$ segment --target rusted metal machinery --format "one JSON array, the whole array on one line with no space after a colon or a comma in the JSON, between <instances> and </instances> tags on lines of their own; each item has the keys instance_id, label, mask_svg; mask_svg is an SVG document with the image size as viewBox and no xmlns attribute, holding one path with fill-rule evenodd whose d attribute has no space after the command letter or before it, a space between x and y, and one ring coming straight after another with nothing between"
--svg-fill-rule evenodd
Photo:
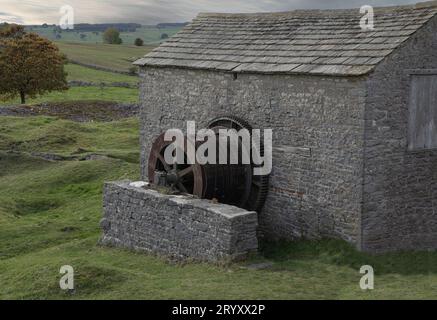
<instances>
[{"instance_id":1,"label":"rusted metal machinery","mask_svg":"<svg viewBox=\"0 0 437 320\"><path fill-rule=\"evenodd\" d=\"M253 145L248 151L251 159L250 164L243 164L242 157L243 148L242 141L238 141L239 145L238 164L230 164L230 160L225 164L209 164L201 165L194 161L192 165L188 164L187 137L184 141L184 164L170 164L166 162L164 155L165 149L174 141L165 141L163 132L153 143L149 158L148 176L150 183L168 187L183 193L192 194L203 199L214 199L221 203L233 205L252 211L260 211L266 199L268 188L268 176L253 175L256 166L253 161ZM238 131L245 128L251 133L253 128L247 123L239 118L229 116L215 119L207 126L218 135L220 129L234 129ZM263 157L263 146L261 142L257 150ZM203 143L199 143L195 145L196 151ZM231 152L227 152L228 160ZM228 144L228 151L231 149Z\"/></svg>"}]
</instances>

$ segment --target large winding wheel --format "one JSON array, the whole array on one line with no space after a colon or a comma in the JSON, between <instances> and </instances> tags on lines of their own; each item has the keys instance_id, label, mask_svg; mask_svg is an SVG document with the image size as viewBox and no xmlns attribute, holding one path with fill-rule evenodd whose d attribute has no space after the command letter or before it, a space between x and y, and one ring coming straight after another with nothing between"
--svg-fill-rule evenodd
<instances>
[{"instance_id":1,"label":"large winding wheel","mask_svg":"<svg viewBox=\"0 0 437 320\"><path fill-rule=\"evenodd\" d=\"M264 203L268 189L268 176L257 176L253 175L254 164L242 164L242 152L244 151L241 138L239 142L238 164L230 164L230 145L227 146L228 164L219 164L219 146L217 137L217 164L199 165L201 164L188 165L188 156L187 152L189 140L185 137L184 144L181 148L184 152L184 164L169 164L165 161L164 154L165 150L174 141L165 141L163 132L153 143L149 159L148 175L150 183L165 185L181 192L191 194L204 199L214 199L219 202L237 206L249 210L260 211ZM219 129L233 129L237 130L246 129L251 133L252 127L242 120L234 117L220 117L210 122L208 128L214 131L218 137ZM257 147L263 156L263 144ZM246 150L250 156L253 148ZM193 147L197 150L200 144Z\"/></svg>"}]
</instances>

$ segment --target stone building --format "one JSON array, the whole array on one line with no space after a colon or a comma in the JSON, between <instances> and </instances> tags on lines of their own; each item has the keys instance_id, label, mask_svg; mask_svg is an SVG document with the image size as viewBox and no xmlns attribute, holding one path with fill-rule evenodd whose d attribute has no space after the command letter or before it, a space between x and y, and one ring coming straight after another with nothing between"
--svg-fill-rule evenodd
<instances>
[{"instance_id":1,"label":"stone building","mask_svg":"<svg viewBox=\"0 0 437 320\"><path fill-rule=\"evenodd\" d=\"M186 121L191 120L205 126L216 117L230 115L244 119L255 129L273 128L273 167L265 205L258 215L260 236L272 239L284 239L329 237L345 239L364 251L377 252L402 249L437 249L437 2L431 2L411 6L375 8L374 30L361 29L361 10L317 10L251 14L201 14L180 32L136 63L140 67L142 112L141 121L141 156L142 178L147 179L148 158L153 141L168 128L186 128Z\"/></svg>"}]
</instances>

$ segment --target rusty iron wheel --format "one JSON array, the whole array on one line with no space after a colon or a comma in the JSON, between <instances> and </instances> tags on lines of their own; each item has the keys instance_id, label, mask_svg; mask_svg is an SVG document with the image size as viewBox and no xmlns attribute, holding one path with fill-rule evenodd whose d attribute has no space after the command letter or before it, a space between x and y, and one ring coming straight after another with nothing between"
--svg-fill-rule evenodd
<instances>
[{"instance_id":1,"label":"rusty iron wheel","mask_svg":"<svg viewBox=\"0 0 437 320\"><path fill-rule=\"evenodd\" d=\"M268 190L268 176L255 176L252 171L256 166L251 160L251 164L241 164L243 163L231 164L228 160L227 164L219 164L220 149L217 154L216 164L199 165L195 159L191 159L190 163L196 163L192 165L187 165L188 155L186 151L189 141L185 136L184 141L184 145L179 147L184 151L184 164L170 164L165 161L164 155L166 148L174 141L165 141L165 133L162 133L155 141L152 146L149 158L148 174L150 183L155 183L157 174L163 174L165 177L165 185L184 193L192 194L200 198L210 199L214 199L221 203L237 206L252 211L260 211L265 201ZM244 121L235 117L221 117L210 122L208 128L212 130L218 135L220 129L234 129L238 131L242 129L247 129L250 133L252 130L251 126ZM262 156L264 154L262 142L261 145L250 146L250 150L246 150L249 154L253 154L253 148L259 149ZM241 141L239 141L239 152L238 159L240 159L243 148ZM197 151L199 146L205 142L197 142L193 149ZM230 145L228 145L227 155L229 160L230 152ZM217 146L220 148L220 146L217 139Z\"/></svg>"},{"instance_id":2,"label":"rusty iron wheel","mask_svg":"<svg viewBox=\"0 0 437 320\"><path fill-rule=\"evenodd\" d=\"M165 133L162 133L153 143L149 157L148 172L149 182L153 184L155 181L155 175L159 172L165 173L168 178L169 186L184 193L192 194L202 199L204 195L204 185L203 170L199 164L194 164L192 165L188 164L188 155L185 151L187 150L187 144L190 143L185 137L183 146L185 163L186 164L168 163L165 160L164 154L165 150L173 141L165 141Z\"/></svg>"}]
</instances>

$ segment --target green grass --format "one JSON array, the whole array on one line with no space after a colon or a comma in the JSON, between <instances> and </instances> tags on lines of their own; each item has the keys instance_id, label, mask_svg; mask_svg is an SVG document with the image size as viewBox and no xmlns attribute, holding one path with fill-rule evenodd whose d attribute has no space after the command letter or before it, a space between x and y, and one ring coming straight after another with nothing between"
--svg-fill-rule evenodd
<instances>
[{"instance_id":1,"label":"green grass","mask_svg":"<svg viewBox=\"0 0 437 320\"><path fill-rule=\"evenodd\" d=\"M138 121L134 119L112 122L96 122L92 124L85 124L48 117L28 117L24 118L16 117L0 117L0 150L11 150L19 152L31 153L36 151L41 152L49 152L64 155L76 154L78 150L82 150L81 153L97 153L112 156L110 157L119 158L129 162L137 162L139 157L138 138Z\"/></svg>"},{"instance_id":2,"label":"green grass","mask_svg":"<svg viewBox=\"0 0 437 320\"><path fill-rule=\"evenodd\" d=\"M37 33L40 35L53 41L70 42L99 43L103 43L102 36L102 31L98 34L91 32L63 31L61 34L61 39L56 39L55 34L53 31L53 26L48 26L47 28L39 27L27 27L27 31ZM134 32L122 32L120 35L124 45L134 45L135 38L141 38L147 44L159 44L162 40L161 35L165 33L171 36L178 32L181 28L170 27L160 28L149 26L144 26L139 28ZM80 34L85 34L86 38L81 38Z\"/></svg>"},{"instance_id":3,"label":"green grass","mask_svg":"<svg viewBox=\"0 0 437 320\"><path fill-rule=\"evenodd\" d=\"M59 102L85 100L90 100L113 101L125 103L138 103L139 92L137 88L105 87L97 87L72 87L66 91L56 91L34 98L27 98L26 104L33 104L53 102ZM68 74L67 79L69 81L75 80L89 82L98 84L103 82L107 84L118 82L127 83L133 85L138 84L139 78L136 76L132 76L116 73L92 69L75 64L70 63L65 66L65 70ZM5 101L0 101L0 105L11 105L20 104L19 97Z\"/></svg>"},{"instance_id":4,"label":"green grass","mask_svg":"<svg viewBox=\"0 0 437 320\"><path fill-rule=\"evenodd\" d=\"M155 47L147 46L140 47L120 45L96 44L81 42L83 43L70 43L56 42L62 52L66 54L69 59L83 64L101 67L111 70L127 72L132 66L132 62L142 57L153 49Z\"/></svg>"},{"instance_id":5,"label":"green grass","mask_svg":"<svg viewBox=\"0 0 437 320\"><path fill-rule=\"evenodd\" d=\"M107 87L73 87L65 91L53 91L42 96L38 96L33 99L27 99L26 104L35 104L49 102L59 102L79 100L91 100L114 101L126 103L137 103L139 98L138 95L138 89L129 88ZM20 104L19 98L0 102L3 105L11 105Z\"/></svg>"},{"instance_id":6,"label":"green grass","mask_svg":"<svg viewBox=\"0 0 437 320\"><path fill-rule=\"evenodd\" d=\"M137 76L131 76L125 75L104 71L97 70L90 68L85 67L75 64L70 63L65 66L65 70L68 74L68 80L82 81L96 83L108 83L121 82L130 84L134 85L138 83L139 79Z\"/></svg>"},{"instance_id":7,"label":"green grass","mask_svg":"<svg viewBox=\"0 0 437 320\"><path fill-rule=\"evenodd\" d=\"M153 256L97 246L97 242L100 235L99 222L102 210L102 185L105 180L138 179L139 171L138 120L131 119L109 123L78 123L47 117L20 118L0 116L0 299L329 299L410 299L415 298L428 299L437 298L437 253L398 253L376 256L356 252L351 246L341 241L328 240L287 243L264 243L261 255L252 257L249 262L271 261L274 265L271 269L254 271L243 268L244 263L221 266L189 263L182 265L175 265ZM96 161L76 161L50 162L30 157L29 153L36 151L58 153L63 155L92 152L106 154L109 158ZM59 290L59 268L64 265L74 266L76 290L73 294ZM359 267L365 264L373 265L376 274L374 291L363 292L359 287Z\"/></svg>"}]
</instances>

